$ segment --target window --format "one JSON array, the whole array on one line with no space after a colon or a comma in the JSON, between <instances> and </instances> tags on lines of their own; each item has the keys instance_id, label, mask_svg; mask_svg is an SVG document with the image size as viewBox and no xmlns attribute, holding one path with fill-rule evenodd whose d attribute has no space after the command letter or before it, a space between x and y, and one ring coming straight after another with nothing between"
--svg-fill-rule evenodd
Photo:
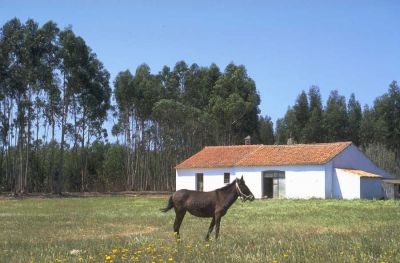
<instances>
[{"instance_id":1,"label":"window","mask_svg":"<svg viewBox=\"0 0 400 263\"><path fill-rule=\"evenodd\" d=\"M199 191L203 191L203 173L196 173L196 190Z\"/></svg>"},{"instance_id":2,"label":"window","mask_svg":"<svg viewBox=\"0 0 400 263\"><path fill-rule=\"evenodd\" d=\"M230 173L224 173L224 184L229 184L230 180Z\"/></svg>"}]
</instances>

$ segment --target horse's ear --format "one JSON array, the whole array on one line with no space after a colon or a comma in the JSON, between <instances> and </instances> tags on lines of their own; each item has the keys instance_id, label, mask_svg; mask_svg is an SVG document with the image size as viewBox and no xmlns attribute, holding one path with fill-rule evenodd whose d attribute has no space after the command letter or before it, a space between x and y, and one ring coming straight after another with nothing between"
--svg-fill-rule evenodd
<instances>
[{"instance_id":1,"label":"horse's ear","mask_svg":"<svg viewBox=\"0 0 400 263\"><path fill-rule=\"evenodd\" d=\"M244 181L243 180L243 175L242 175L240 180Z\"/></svg>"}]
</instances>

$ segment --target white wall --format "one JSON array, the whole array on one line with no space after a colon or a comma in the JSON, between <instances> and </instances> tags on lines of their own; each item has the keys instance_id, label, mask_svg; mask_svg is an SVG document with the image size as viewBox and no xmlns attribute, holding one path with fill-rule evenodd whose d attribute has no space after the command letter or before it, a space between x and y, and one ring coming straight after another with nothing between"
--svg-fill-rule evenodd
<instances>
[{"instance_id":1,"label":"white wall","mask_svg":"<svg viewBox=\"0 0 400 263\"><path fill-rule=\"evenodd\" d=\"M333 198L334 196L333 188L334 186L334 171L333 162L331 161L324 165L325 171L325 198Z\"/></svg>"},{"instance_id":2,"label":"white wall","mask_svg":"<svg viewBox=\"0 0 400 263\"><path fill-rule=\"evenodd\" d=\"M325 198L325 167L321 165L309 166L272 166L250 167L237 167L235 172L237 177L244 176L245 181L256 198L262 198L262 171L285 171L286 198Z\"/></svg>"},{"instance_id":3,"label":"white wall","mask_svg":"<svg viewBox=\"0 0 400 263\"><path fill-rule=\"evenodd\" d=\"M339 169L335 169L333 177L333 193L335 198L352 199L359 199L360 197L360 176Z\"/></svg>"},{"instance_id":4,"label":"white wall","mask_svg":"<svg viewBox=\"0 0 400 263\"><path fill-rule=\"evenodd\" d=\"M199 168L195 169L176 169L176 190L184 189L195 190L195 173L203 173L203 191L209 191L214 190L221 187L225 185L224 182L224 173L230 173L231 181L235 179L233 172L232 173L233 168L212 168L214 169L206 168Z\"/></svg>"},{"instance_id":5,"label":"white wall","mask_svg":"<svg viewBox=\"0 0 400 263\"><path fill-rule=\"evenodd\" d=\"M325 179L325 165L315 165L313 166L273 166L251 167L239 167L207 169L203 168L195 169L177 169L176 176L176 190L183 189L195 190L195 173L204 173L204 191L210 191L223 186L223 174L227 172L231 173L231 181L242 176L255 197L260 199L262 196L262 172L273 170L285 171L286 195L287 198L326 198Z\"/></svg>"},{"instance_id":6,"label":"white wall","mask_svg":"<svg viewBox=\"0 0 400 263\"><path fill-rule=\"evenodd\" d=\"M361 180L361 194L360 198L364 198L373 199L373 198L378 199L383 198L384 194L382 186L382 180L379 178L374 178L362 177Z\"/></svg>"},{"instance_id":7,"label":"white wall","mask_svg":"<svg viewBox=\"0 0 400 263\"><path fill-rule=\"evenodd\" d=\"M325 189L325 166L294 166L286 168L286 198L326 198Z\"/></svg>"}]
</instances>

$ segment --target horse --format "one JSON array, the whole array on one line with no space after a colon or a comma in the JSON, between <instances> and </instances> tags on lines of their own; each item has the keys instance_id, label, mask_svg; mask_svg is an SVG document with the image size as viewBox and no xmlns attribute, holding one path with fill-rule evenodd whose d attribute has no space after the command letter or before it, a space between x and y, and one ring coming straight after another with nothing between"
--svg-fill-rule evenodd
<instances>
[{"instance_id":1,"label":"horse","mask_svg":"<svg viewBox=\"0 0 400 263\"><path fill-rule=\"evenodd\" d=\"M174 208L176 216L173 226L174 233L179 240L180 237L179 230L184 217L187 211L194 216L208 218L212 218L205 240L209 240L209 237L215 226L215 238L218 239L221 219L227 212L231 205L240 197L244 203L247 200L254 201L254 196L246 184L242 176L240 179L237 178L232 182L221 188L208 192L195 191L183 189L177 191L169 197L168 203L166 207L159 210L162 212L166 212L173 208Z\"/></svg>"}]
</instances>

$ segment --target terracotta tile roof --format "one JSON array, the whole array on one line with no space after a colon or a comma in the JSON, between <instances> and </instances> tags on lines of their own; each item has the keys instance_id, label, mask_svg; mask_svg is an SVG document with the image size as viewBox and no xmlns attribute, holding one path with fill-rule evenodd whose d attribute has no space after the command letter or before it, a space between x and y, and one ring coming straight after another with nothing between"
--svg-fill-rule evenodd
<instances>
[{"instance_id":1,"label":"terracotta tile roof","mask_svg":"<svg viewBox=\"0 0 400 263\"><path fill-rule=\"evenodd\" d=\"M302 165L323 164L328 162L352 143L350 142L339 142L337 143L307 144L283 145L251 145L229 146L218 146L206 147L201 151L176 166L177 169L194 168L214 168L223 167L246 166L271 166L294 165Z\"/></svg>"},{"instance_id":2,"label":"terracotta tile roof","mask_svg":"<svg viewBox=\"0 0 400 263\"><path fill-rule=\"evenodd\" d=\"M203 168L226 167L231 167L233 166L244 157L255 151L261 145L241 145L239 146L216 146L206 147L201 151L192 156L176 166L177 169L186 168Z\"/></svg>"},{"instance_id":3,"label":"terracotta tile roof","mask_svg":"<svg viewBox=\"0 0 400 263\"><path fill-rule=\"evenodd\" d=\"M383 176L376 174L371 173L361 170L351 169L337 168L337 170L341 170L347 172L361 177L378 178L383 178Z\"/></svg>"}]
</instances>

